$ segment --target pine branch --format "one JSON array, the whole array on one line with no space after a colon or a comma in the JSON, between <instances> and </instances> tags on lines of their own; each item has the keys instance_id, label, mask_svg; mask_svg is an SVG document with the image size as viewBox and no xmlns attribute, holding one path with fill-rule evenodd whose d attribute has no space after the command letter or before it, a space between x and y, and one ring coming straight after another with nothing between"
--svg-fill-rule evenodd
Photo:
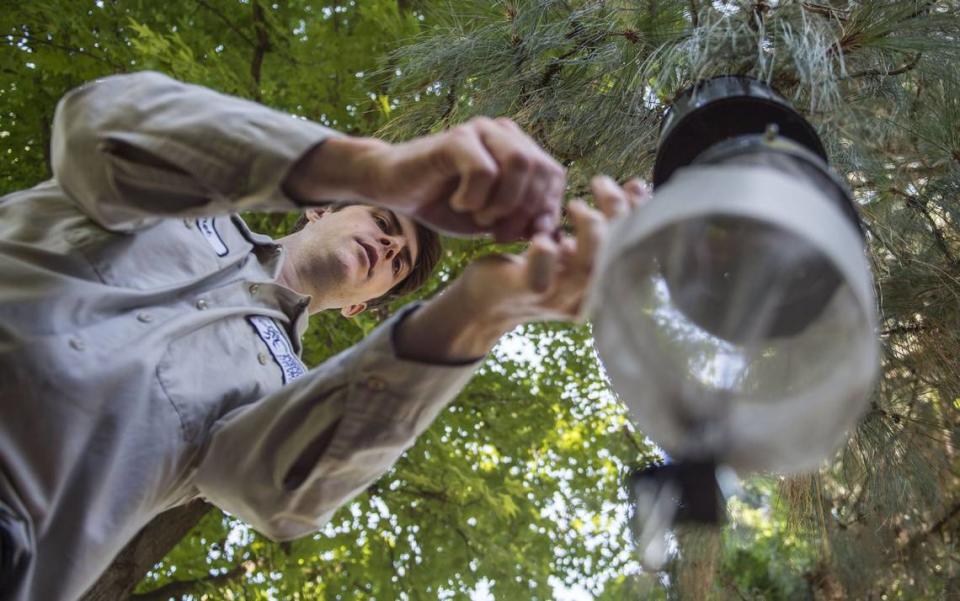
<instances>
[{"instance_id":1,"label":"pine branch","mask_svg":"<svg viewBox=\"0 0 960 601\"><path fill-rule=\"evenodd\" d=\"M848 11L827 5L821 4L815 4L811 2L802 2L801 6L805 11L839 21L840 22L846 22L849 17Z\"/></svg>"},{"instance_id":2,"label":"pine branch","mask_svg":"<svg viewBox=\"0 0 960 601\"><path fill-rule=\"evenodd\" d=\"M448 125L454 111L456 107L458 96L456 83L451 83L446 96L446 107L439 120L442 124Z\"/></svg>"},{"instance_id":3,"label":"pine branch","mask_svg":"<svg viewBox=\"0 0 960 601\"><path fill-rule=\"evenodd\" d=\"M929 528L914 536L906 543L905 547L910 550L913 550L931 536L941 533L948 524L960 514L960 502L956 502L952 506L941 519L936 522Z\"/></svg>"},{"instance_id":4,"label":"pine branch","mask_svg":"<svg viewBox=\"0 0 960 601\"><path fill-rule=\"evenodd\" d=\"M925 218L934 236L937 245L939 249L951 265L956 265L957 261L950 249L944 235L929 212L927 207L927 203L918 197L899 190L895 188L890 188L890 192L904 198L908 207L912 208Z\"/></svg>"},{"instance_id":5,"label":"pine branch","mask_svg":"<svg viewBox=\"0 0 960 601\"><path fill-rule=\"evenodd\" d=\"M869 76L882 77L899 75L911 71L916 68L920 61L922 53L918 52L912 59L900 67L887 71L882 71L878 69L869 69L856 72L847 75L846 78L853 79Z\"/></svg>"},{"instance_id":6,"label":"pine branch","mask_svg":"<svg viewBox=\"0 0 960 601\"><path fill-rule=\"evenodd\" d=\"M907 325L904 325L888 328L880 332L880 336L883 337L894 335L913 333L917 333L927 331L928 327L923 324L911 324Z\"/></svg>"}]
</instances>

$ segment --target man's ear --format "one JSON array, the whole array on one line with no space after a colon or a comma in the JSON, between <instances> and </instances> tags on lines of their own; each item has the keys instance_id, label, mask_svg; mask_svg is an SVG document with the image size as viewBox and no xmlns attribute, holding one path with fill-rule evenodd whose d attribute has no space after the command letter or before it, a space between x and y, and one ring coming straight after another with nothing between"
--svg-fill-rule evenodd
<instances>
[{"instance_id":1,"label":"man's ear","mask_svg":"<svg viewBox=\"0 0 960 601\"><path fill-rule=\"evenodd\" d=\"M346 306L341 308L341 313L344 317L349 318L355 317L364 311L367 307L366 303L359 303Z\"/></svg>"},{"instance_id":2,"label":"man's ear","mask_svg":"<svg viewBox=\"0 0 960 601\"><path fill-rule=\"evenodd\" d=\"M305 213L307 220L311 222L316 221L322 218L328 211L328 207L315 207L307 210Z\"/></svg>"}]
</instances>

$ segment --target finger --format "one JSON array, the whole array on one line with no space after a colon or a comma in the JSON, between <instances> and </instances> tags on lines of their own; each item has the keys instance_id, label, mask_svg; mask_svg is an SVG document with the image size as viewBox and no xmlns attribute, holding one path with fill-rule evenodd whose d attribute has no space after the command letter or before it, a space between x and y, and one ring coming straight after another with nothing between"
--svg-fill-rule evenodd
<instances>
[{"instance_id":1,"label":"finger","mask_svg":"<svg viewBox=\"0 0 960 601\"><path fill-rule=\"evenodd\" d=\"M532 221L530 230L526 234L531 237L538 233L547 233L553 235L559 226L561 209L566 186L566 173L562 170L549 179L549 184L545 196L545 203L540 214L536 215Z\"/></svg>"},{"instance_id":2,"label":"finger","mask_svg":"<svg viewBox=\"0 0 960 601\"><path fill-rule=\"evenodd\" d=\"M547 213L537 216L534 221L531 232L527 235L531 238L540 232L554 238L559 234L558 225L558 216Z\"/></svg>"},{"instance_id":3,"label":"finger","mask_svg":"<svg viewBox=\"0 0 960 601\"><path fill-rule=\"evenodd\" d=\"M584 272L591 272L595 255L605 235L606 229L606 220L600 212L590 208L582 201L577 200L570 203L569 207L573 220L576 236L576 251L571 261L574 267Z\"/></svg>"},{"instance_id":4,"label":"finger","mask_svg":"<svg viewBox=\"0 0 960 601\"><path fill-rule=\"evenodd\" d=\"M526 254L527 262L527 283L531 290L538 293L546 292L552 286L555 276L559 251L559 247L547 234L539 234L534 237Z\"/></svg>"},{"instance_id":5,"label":"finger","mask_svg":"<svg viewBox=\"0 0 960 601\"><path fill-rule=\"evenodd\" d=\"M501 177L487 207L477 214L479 224L499 219L526 219L525 223L515 225L520 236L525 235L530 236L538 230L537 221L541 215L546 215L545 221L558 219L560 206L566 183L566 173L562 166L544 151L514 123L505 118L495 121L477 121L476 126L481 133L481 137L500 168ZM552 229L553 224L545 223L545 229Z\"/></svg>"},{"instance_id":6,"label":"finger","mask_svg":"<svg viewBox=\"0 0 960 601\"><path fill-rule=\"evenodd\" d=\"M529 223L530 219L525 215L515 214L500 220L490 229L496 241L501 243L514 242L525 239L525 234L529 228Z\"/></svg>"},{"instance_id":7,"label":"finger","mask_svg":"<svg viewBox=\"0 0 960 601\"><path fill-rule=\"evenodd\" d=\"M480 138L490 154L498 165L499 177L485 205L477 210L474 217L480 226L489 226L498 220L513 214L525 199L537 166L535 162L537 158L519 134L502 126L480 128Z\"/></svg>"},{"instance_id":8,"label":"finger","mask_svg":"<svg viewBox=\"0 0 960 601\"><path fill-rule=\"evenodd\" d=\"M499 167L487 148L476 133L471 128L459 127L448 131L448 139L442 148L447 155L444 159L450 161L454 166L459 179L459 183L449 202L451 209L460 212L476 212L485 206L499 175Z\"/></svg>"},{"instance_id":9,"label":"finger","mask_svg":"<svg viewBox=\"0 0 960 601\"><path fill-rule=\"evenodd\" d=\"M652 198L652 189L650 185L642 179L636 178L632 178L623 187L627 194L627 199L631 207L635 209L649 202Z\"/></svg>"},{"instance_id":10,"label":"finger","mask_svg":"<svg viewBox=\"0 0 960 601\"><path fill-rule=\"evenodd\" d=\"M516 122L509 118L505 117L499 117L493 120L498 125L514 132L525 135L522 129Z\"/></svg>"},{"instance_id":11,"label":"finger","mask_svg":"<svg viewBox=\"0 0 960 601\"><path fill-rule=\"evenodd\" d=\"M499 220L492 229L498 242L508 242L523 239L531 239L538 233L553 235L557 229L560 218L560 208L565 187L565 176L557 178L549 178L548 191L542 194L544 201L540 206L535 208L532 204L525 201L518 205L513 213ZM540 184L533 182L533 187L537 188ZM537 194L528 192L528 197ZM533 213L537 208L541 213Z\"/></svg>"},{"instance_id":12,"label":"finger","mask_svg":"<svg viewBox=\"0 0 960 601\"><path fill-rule=\"evenodd\" d=\"M627 213L631 207L628 195L613 179L608 176L603 175L592 178L591 183L591 188L597 203L606 219L613 219L621 216Z\"/></svg>"},{"instance_id":13,"label":"finger","mask_svg":"<svg viewBox=\"0 0 960 601\"><path fill-rule=\"evenodd\" d=\"M416 220L443 234L460 237L476 237L485 234L488 230L478 227L469 213L452 213L449 208L440 203L433 203L420 209L413 215Z\"/></svg>"}]
</instances>

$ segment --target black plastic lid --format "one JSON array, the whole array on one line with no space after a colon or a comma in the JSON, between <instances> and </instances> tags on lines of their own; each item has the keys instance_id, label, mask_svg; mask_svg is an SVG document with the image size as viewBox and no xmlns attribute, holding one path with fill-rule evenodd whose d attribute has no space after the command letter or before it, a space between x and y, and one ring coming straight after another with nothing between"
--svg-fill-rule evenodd
<instances>
[{"instance_id":1,"label":"black plastic lid","mask_svg":"<svg viewBox=\"0 0 960 601\"><path fill-rule=\"evenodd\" d=\"M661 131L653 178L654 187L665 183L677 169L689 165L703 152L716 144L742 135L764 133L770 124L777 124L779 135L795 141L826 161L827 155L817 132L785 99L764 82L744 76L721 76L699 82L678 95L661 124Z\"/></svg>"}]
</instances>

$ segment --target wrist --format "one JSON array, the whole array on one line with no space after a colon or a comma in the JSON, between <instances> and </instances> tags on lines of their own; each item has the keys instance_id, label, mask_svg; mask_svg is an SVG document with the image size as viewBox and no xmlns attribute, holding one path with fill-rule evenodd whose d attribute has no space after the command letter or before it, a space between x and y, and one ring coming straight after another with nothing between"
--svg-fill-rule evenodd
<instances>
[{"instance_id":1,"label":"wrist","mask_svg":"<svg viewBox=\"0 0 960 601\"><path fill-rule=\"evenodd\" d=\"M341 136L329 138L307 151L291 168L282 185L284 192L292 198L304 204L310 204L327 201L342 201L373 202L377 200L376 178L373 167L375 163L370 156L390 146L388 143L373 138Z\"/></svg>"},{"instance_id":2,"label":"wrist","mask_svg":"<svg viewBox=\"0 0 960 601\"><path fill-rule=\"evenodd\" d=\"M509 320L501 319L486 307L478 306L477 299L469 293L468 287L460 280L455 282L441 295L433 299L401 324L395 336L398 354L403 358L427 362L465 361L479 359L488 353L502 336L516 325Z\"/></svg>"}]
</instances>

